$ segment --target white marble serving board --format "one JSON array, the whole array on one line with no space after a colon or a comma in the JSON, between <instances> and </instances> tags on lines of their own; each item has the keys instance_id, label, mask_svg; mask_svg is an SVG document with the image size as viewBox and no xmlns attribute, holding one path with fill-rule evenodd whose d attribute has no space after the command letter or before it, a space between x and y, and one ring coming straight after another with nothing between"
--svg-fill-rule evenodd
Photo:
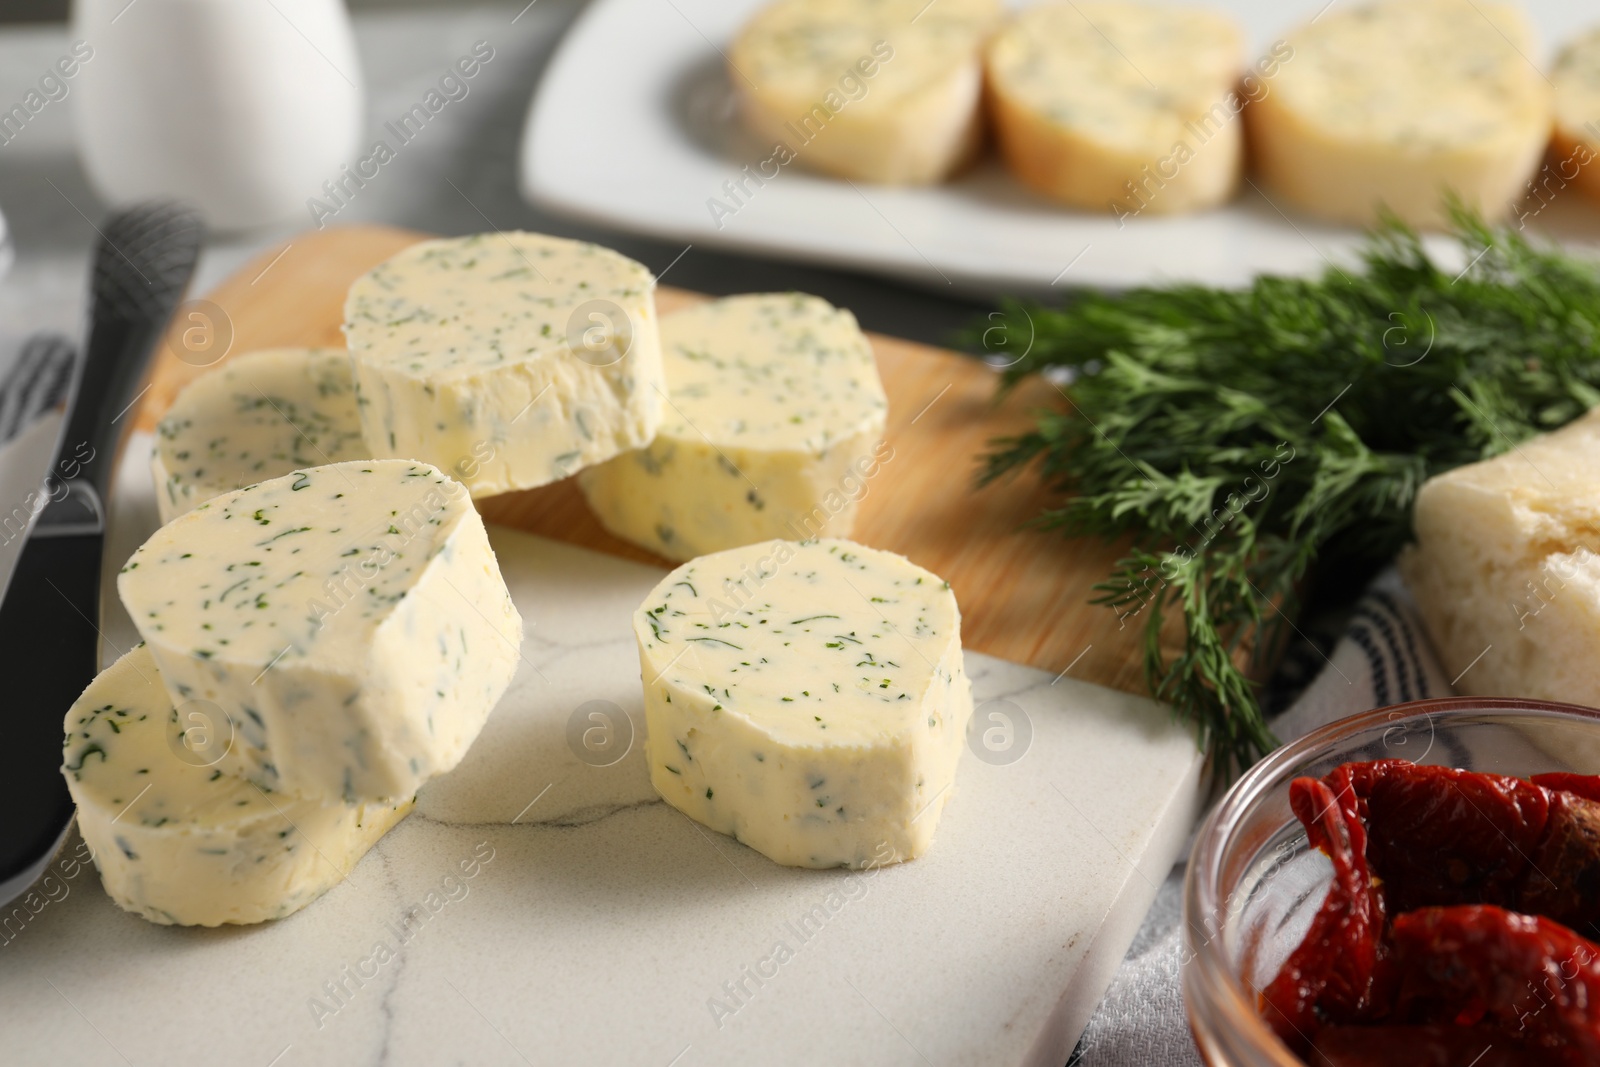
<instances>
[{"instance_id":1,"label":"white marble serving board","mask_svg":"<svg viewBox=\"0 0 1600 1067\"><path fill-rule=\"evenodd\" d=\"M628 621L660 570L508 530L492 529L494 547L527 627L523 667L463 765L422 791L416 810L323 899L280 923L217 930L161 928L118 910L102 892L93 869L73 863L75 835L34 899L39 909L0 933L0 1063L74 1065L622 1064L673 1067L713 1064L1063 1064L1185 838L1198 808L1199 761L1190 740L1155 703L968 653L977 702L1009 700L1032 726L1025 756L1002 766L965 754L932 851L917 861L872 872L790 870L694 823L655 797L643 762L637 654ZM581 761L567 740L569 718L588 700L616 704L637 733L625 757L604 768ZM112 554L120 561L155 521L141 467L147 441L133 441ZM106 640L125 648L127 620L109 614ZM401 931L401 913L420 903L429 918ZM459 865L479 859L470 879Z\"/></svg>"}]
</instances>

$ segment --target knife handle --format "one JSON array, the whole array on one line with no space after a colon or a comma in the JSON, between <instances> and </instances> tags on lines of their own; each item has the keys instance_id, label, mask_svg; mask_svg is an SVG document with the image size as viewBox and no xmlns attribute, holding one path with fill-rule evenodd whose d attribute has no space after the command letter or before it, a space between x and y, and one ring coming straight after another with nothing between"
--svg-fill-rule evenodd
<instances>
[{"instance_id":1,"label":"knife handle","mask_svg":"<svg viewBox=\"0 0 1600 1067\"><path fill-rule=\"evenodd\" d=\"M185 206L165 201L140 204L113 214L101 230L93 261L87 344L76 369L52 476L70 481L86 479L100 503L109 493L121 423L136 399L135 391L146 374L150 359L193 276L204 237L204 227L199 215Z\"/></svg>"}]
</instances>

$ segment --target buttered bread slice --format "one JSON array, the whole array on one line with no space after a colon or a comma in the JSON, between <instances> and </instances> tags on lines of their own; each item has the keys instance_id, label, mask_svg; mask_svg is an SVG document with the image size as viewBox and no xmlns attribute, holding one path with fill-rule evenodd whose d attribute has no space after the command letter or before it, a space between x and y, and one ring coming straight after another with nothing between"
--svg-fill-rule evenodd
<instances>
[{"instance_id":1,"label":"buttered bread slice","mask_svg":"<svg viewBox=\"0 0 1600 1067\"><path fill-rule=\"evenodd\" d=\"M173 703L207 700L231 721L235 740L218 768L246 777L271 790L346 802L391 801L413 795L420 784L458 764L513 676L520 659L521 625L478 514L463 487L430 465L379 459L315 467L234 491L202 504L161 528L135 552L118 577L120 596L158 666Z\"/></svg>"},{"instance_id":2,"label":"buttered bread slice","mask_svg":"<svg viewBox=\"0 0 1600 1067\"><path fill-rule=\"evenodd\" d=\"M363 433L371 455L429 462L482 496L546 484L651 440L659 421L663 385L652 275L639 263L597 245L531 233L514 232L425 241L403 251L354 282L346 299L344 330L355 369Z\"/></svg>"},{"instance_id":3,"label":"buttered bread slice","mask_svg":"<svg viewBox=\"0 0 1600 1067\"><path fill-rule=\"evenodd\" d=\"M781 864L804 867L873 867L914 858L926 851L951 787L972 709L970 685L963 668L959 609L947 583L900 556L841 540L779 541L733 549L688 562L667 575L635 613L634 627L640 651L651 780L664 799L704 825L732 836Z\"/></svg>"},{"instance_id":4,"label":"buttered bread slice","mask_svg":"<svg viewBox=\"0 0 1600 1067\"><path fill-rule=\"evenodd\" d=\"M370 456L363 441L350 362L346 350L330 348L285 348L246 353L212 370L185 387L157 427L152 466L161 518L164 522L214 496L295 470Z\"/></svg>"},{"instance_id":5,"label":"buttered bread slice","mask_svg":"<svg viewBox=\"0 0 1600 1067\"><path fill-rule=\"evenodd\" d=\"M996 0L776 0L745 25L729 50L730 77L749 127L775 151L771 158L777 166L798 160L803 166L859 181L895 184L926 184L941 181L978 151L982 133L980 47L999 14Z\"/></svg>"},{"instance_id":6,"label":"buttered bread slice","mask_svg":"<svg viewBox=\"0 0 1600 1067\"><path fill-rule=\"evenodd\" d=\"M986 70L996 134L1007 165L1026 185L1068 204L1097 211L1173 213L1214 205L1227 199L1237 187L1242 161L1241 98L1234 88L1244 66L1242 33L1231 17L1200 8L1160 6L1114 0L1092 0L1080 3L1046 3L1027 9L993 39L986 49Z\"/></svg>"},{"instance_id":7,"label":"buttered bread slice","mask_svg":"<svg viewBox=\"0 0 1600 1067\"><path fill-rule=\"evenodd\" d=\"M664 317L662 324L663 357L670 401L660 430L651 445L580 472L578 480L591 507L610 531L676 561L762 540L849 535L858 502L890 452L881 445L888 405L869 343L852 314L811 295L785 293L741 295L714 301Z\"/></svg>"},{"instance_id":8,"label":"buttered bread slice","mask_svg":"<svg viewBox=\"0 0 1600 1067\"><path fill-rule=\"evenodd\" d=\"M1573 183L1590 196L1600 199L1600 28L1596 28L1566 47L1556 61L1551 77L1555 85L1556 129L1553 146L1555 159L1551 164L1553 189L1535 189L1534 195L1542 201L1553 195L1567 182Z\"/></svg>"},{"instance_id":9,"label":"buttered bread slice","mask_svg":"<svg viewBox=\"0 0 1600 1067\"><path fill-rule=\"evenodd\" d=\"M1495 458L1449 471L1426 482L1418 493L1414 521L1416 544L1401 557L1402 573L1416 597L1434 646L1460 693L1516 696L1600 706L1600 669L1595 651L1600 644L1600 414L1598 410L1555 432L1534 438Z\"/></svg>"},{"instance_id":10,"label":"buttered bread slice","mask_svg":"<svg viewBox=\"0 0 1600 1067\"><path fill-rule=\"evenodd\" d=\"M1254 161L1268 193L1277 202L1331 220L1366 225L1376 222L1385 206L1405 222L1420 228L1447 225L1446 196L1452 193L1489 220L1503 217L1539 164L1552 131L1551 88L1530 57L1539 55L1531 27L1519 8L1490 0L1388 0L1361 6L1335 6L1289 37L1294 57L1283 64L1267 95L1245 110Z\"/></svg>"},{"instance_id":11,"label":"buttered bread slice","mask_svg":"<svg viewBox=\"0 0 1600 1067\"><path fill-rule=\"evenodd\" d=\"M137 646L96 677L66 715L63 772L77 808L77 822L110 897L121 907L158 924L211 926L255 923L282 917L300 909L340 882L378 839L409 812L413 803L350 805L276 794L218 768L208 749L217 746L222 725L208 704L190 701L174 707L149 649Z\"/></svg>"}]
</instances>

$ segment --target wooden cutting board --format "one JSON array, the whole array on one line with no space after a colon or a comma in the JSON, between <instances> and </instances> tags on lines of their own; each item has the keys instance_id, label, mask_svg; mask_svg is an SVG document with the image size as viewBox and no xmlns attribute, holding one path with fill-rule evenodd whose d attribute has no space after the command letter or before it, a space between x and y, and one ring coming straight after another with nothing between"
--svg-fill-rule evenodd
<instances>
[{"instance_id":1,"label":"wooden cutting board","mask_svg":"<svg viewBox=\"0 0 1600 1067\"><path fill-rule=\"evenodd\" d=\"M874 334L871 339L890 402L887 436L894 457L868 485L853 537L863 543L899 552L950 581L962 610L963 645L1003 659L1130 692L1142 692L1141 625L1120 626L1111 610L1089 605L1094 585L1108 577L1120 547L1025 528L1050 498L1031 474L978 488L974 481L988 440L1029 429L1033 410L1063 403L1053 387L1035 379L997 405L995 374L978 361L938 348ZM343 345L340 328L345 292L355 277L426 235L394 228L363 226L309 232L265 253L204 297L193 310L226 319L208 325L231 333L228 355L277 345ZM607 533L589 511L571 479L557 484L479 501L485 520L632 559L671 564ZM205 370L179 358L182 331L209 324L179 316L152 372L136 425L151 430L179 390ZM708 298L665 286L658 291L658 309L664 315Z\"/></svg>"}]
</instances>

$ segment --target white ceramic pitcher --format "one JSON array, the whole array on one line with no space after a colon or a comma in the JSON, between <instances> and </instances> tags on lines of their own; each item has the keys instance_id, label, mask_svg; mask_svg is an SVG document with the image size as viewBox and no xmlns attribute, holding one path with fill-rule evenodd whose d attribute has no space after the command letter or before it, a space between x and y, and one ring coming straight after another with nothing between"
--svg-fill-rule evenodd
<instances>
[{"instance_id":1,"label":"white ceramic pitcher","mask_svg":"<svg viewBox=\"0 0 1600 1067\"><path fill-rule=\"evenodd\" d=\"M82 159L94 188L113 205L153 197L178 197L194 203L216 229L239 230L285 219L299 213L355 152L363 113L362 79L347 10L338 0L74 0L72 36L94 49L75 85L77 135Z\"/></svg>"}]
</instances>

